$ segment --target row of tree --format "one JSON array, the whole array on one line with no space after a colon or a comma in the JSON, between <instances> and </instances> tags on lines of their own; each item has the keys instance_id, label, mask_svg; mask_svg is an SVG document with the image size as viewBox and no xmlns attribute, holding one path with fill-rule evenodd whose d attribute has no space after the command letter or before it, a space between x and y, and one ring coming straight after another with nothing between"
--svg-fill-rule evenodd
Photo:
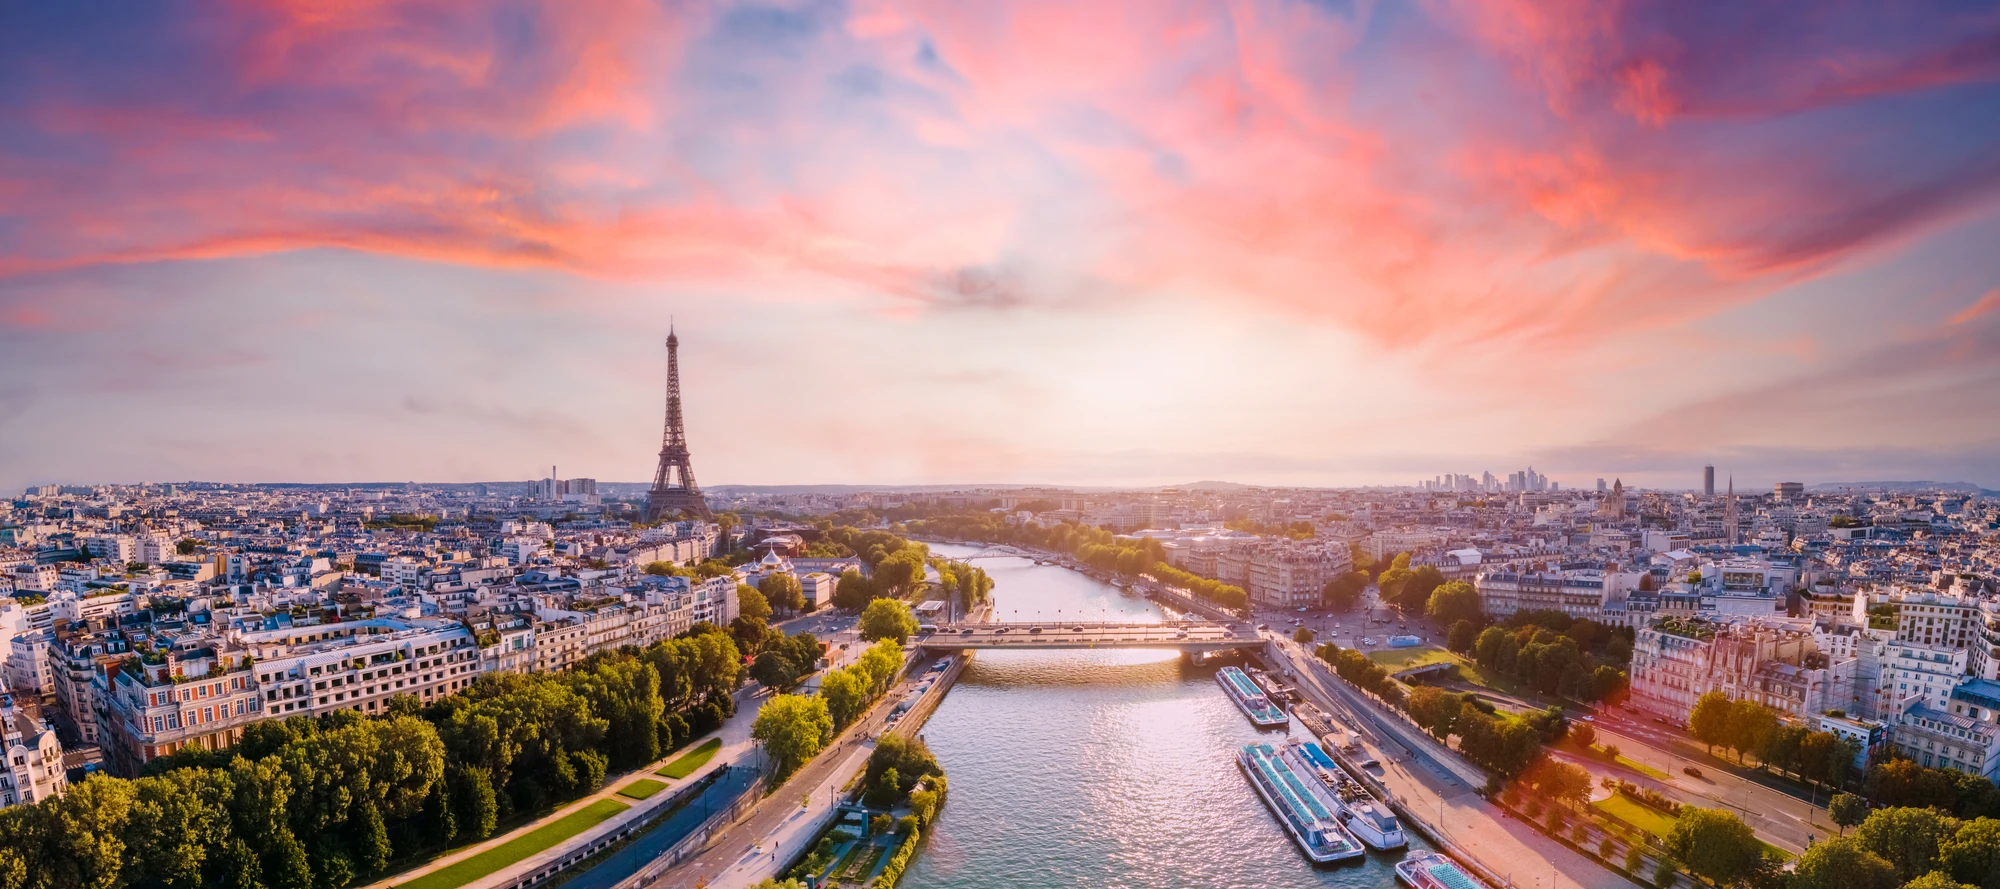
<instances>
[{"instance_id":1,"label":"row of tree","mask_svg":"<svg viewBox=\"0 0 2000 889\"><path fill-rule=\"evenodd\" d=\"M1700 696L1689 715L1689 732L1713 751L1718 745L1736 754L1740 763L1744 754L1754 754L1765 767L1792 773L1804 780L1835 787L1843 787L1853 774L1862 746L1859 740L1782 721L1777 712L1755 701L1731 699L1718 690Z\"/></svg>"},{"instance_id":2,"label":"row of tree","mask_svg":"<svg viewBox=\"0 0 2000 889\"><path fill-rule=\"evenodd\" d=\"M815 696L788 694L773 695L760 709L752 727L752 738L762 743L766 755L770 757L777 781L781 782L822 750L839 732L866 711L868 706L892 685L903 664L903 650L897 642L884 640L869 648L855 664L828 671L821 679L820 693Z\"/></svg>"},{"instance_id":3,"label":"row of tree","mask_svg":"<svg viewBox=\"0 0 2000 889\"><path fill-rule=\"evenodd\" d=\"M411 696L394 698L380 717L340 710L319 719L301 716L251 724L229 752L192 751L157 761L136 781L95 775L62 797L0 811L0 889L113 889L117 887L335 889L387 871L391 863L488 836L505 820L586 795L600 787L608 771L640 766L720 724L734 709L730 693L741 677L740 653L730 635L704 623L688 635L643 649L598 653L566 673L484 675L466 690L426 705Z\"/></svg>"},{"instance_id":4,"label":"row of tree","mask_svg":"<svg viewBox=\"0 0 2000 889\"><path fill-rule=\"evenodd\" d=\"M1174 568L1165 562L1165 552L1158 541L1150 538L1135 540L1120 539L1105 529L1064 522L1048 528L1034 522L1010 524L986 512L937 515L906 524L910 534L931 534L956 539L1008 544L1069 554L1087 565L1132 577L1150 575L1164 583L1189 590L1194 595L1229 609L1247 608L1248 598L1242 588Z\"/></svg>"},{"instance_id":5,"label":"row of tree","mask_svg":"<svg viewBox=\"0 0 2000 889\"><path fill-rule=\"evenodd\" d=\"M1455 694L1430 686L1419 686L1411 690L1404 701L1404 709L1418 726L1445 744L1456 734L1460 754L1494 774L1510 778L1551 771L1542 767L1544 744L1556 740L1565 725L1558 711L1547 711L1520 717L1498 715L1491 705L1471 693ZM1587 796L1588 775L1584 779Z\"/></svg>"},{"instance_id":6,"label":"row of tree","mask_svg":"<svg viewBox=\"0 0 2000 889\"><path fill-rule=\"evenodd\" d=\"M1530 624L1513 630L1498 626L1487 627L1475 637L1469 653L1480 667L1511 678L1543 694L1561 696L1582 701L1602 700L1620 691L1627 681L1624 671L1608 663L1602 663L1571 636ZM1447 644L1462 643L1466 634L1455 626L1447 635Z\"/></svg>"}]
</instances>

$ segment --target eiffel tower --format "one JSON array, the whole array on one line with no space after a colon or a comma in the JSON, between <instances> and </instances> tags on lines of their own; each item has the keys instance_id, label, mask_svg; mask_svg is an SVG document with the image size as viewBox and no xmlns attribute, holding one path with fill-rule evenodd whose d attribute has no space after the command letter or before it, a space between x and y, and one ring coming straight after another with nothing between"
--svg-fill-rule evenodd
<instances>
[{"instance_id":1,"label":"eiffel tower","mask_svg":"<svg viewBox=\"0 0 2000 889\"><path fill-rule=\"evenodd\" d=\"M670 334L666 340L669 362L668 367L665 426L656 476L648 495L645 520L651 522L680 513L707 520L713 517L695 481L691 468L689 451L684 430L677 356L678 340L670 325Z\"/></svg>"}]
</instances>

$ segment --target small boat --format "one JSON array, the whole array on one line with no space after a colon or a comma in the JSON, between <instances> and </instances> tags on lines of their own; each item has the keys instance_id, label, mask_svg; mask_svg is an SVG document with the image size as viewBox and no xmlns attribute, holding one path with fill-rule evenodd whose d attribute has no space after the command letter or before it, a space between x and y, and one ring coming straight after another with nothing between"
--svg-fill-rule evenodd
<instances>
[{"instance_id":1,"label":"small boat","mask_svg":"<svg viewBox=\"0 0 2000 889\"><path fill-rule=\"evenodd\" d=\"M1438 853L1427 851L1416 851L1406 855L1395 867L1398 879L1414 889L1491 889L1486 884L1470 875L1454 861Z\"/></svg>"}]
</instances>

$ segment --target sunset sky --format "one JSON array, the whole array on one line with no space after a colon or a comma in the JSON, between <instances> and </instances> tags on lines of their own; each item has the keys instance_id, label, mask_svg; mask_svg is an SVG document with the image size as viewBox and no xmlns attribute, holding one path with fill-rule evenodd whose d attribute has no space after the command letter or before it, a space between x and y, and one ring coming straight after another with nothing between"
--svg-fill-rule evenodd
<instances>
[{"instance_id":1,"label":"sunset sky","mask_svg":"<svg viewBox=\"0 0 2000 889\"><path fill-rule=\"evenodd\" d=\"M1534 466L1562 482L1693 487L1705 462L1749 488L1784 480L1942 479L2000 487L2000 5L1958 2L1431 0L1420 2L560 2L0 4L0 492L37 482L503 480L547 474L647 481L658 453L667 324L678 326L693 465L702 484L1006 482L1364 484Z\"/></svg>"}]
</instances>

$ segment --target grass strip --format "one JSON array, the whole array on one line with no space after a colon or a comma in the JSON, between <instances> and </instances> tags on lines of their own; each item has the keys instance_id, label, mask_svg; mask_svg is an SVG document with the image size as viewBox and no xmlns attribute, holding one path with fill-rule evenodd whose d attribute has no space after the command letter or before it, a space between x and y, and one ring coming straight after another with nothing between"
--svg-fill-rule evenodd
<instances>
[{"instance_id":1,"label":"grass strip","mask_svg":"<svg viewBox=\"0 0 2000 889\"><path fill-rule=\"evenodd\" d=\"M642 800L650 798L666 788L666 784L660 781L642 778L626 785L617 791L617 795L636 800Z\"/></svg>"},{"instance_id":2,"label":"grass strip","mask_svg":"<svg viewBox=\"0 0 2000 889\"><path fill-rule=\"evenodd\" d=\"M399 889L454 889L546 850L629 808L625 803L607 799L600 800L531 832L405 883L399 884Z\"/></svg>"},{"instance_id":3,"label":"grass strip","mask_svg":"<svg viewBox=\"0 0 2000 889\"><path fill-rule=\"evenodd\" d=\"M722 746L719 738L712 738L691 751L677 758L657 771L656 774L675 779L685 778L706 764Z\"/></svg>"},{"instance_id":4,"label":"grass strip","mask_svg":"<svg viewBox=\"0 0 2000 889\"><path fill-rule=\"evenodd\" d=\"M1608 814L1657 837L1664 838L1673 826L1673 818L1659 811L1640 804L1621 794L1615 794L1593 802L1592 806Z\"/></svg>"}]
</instances>

